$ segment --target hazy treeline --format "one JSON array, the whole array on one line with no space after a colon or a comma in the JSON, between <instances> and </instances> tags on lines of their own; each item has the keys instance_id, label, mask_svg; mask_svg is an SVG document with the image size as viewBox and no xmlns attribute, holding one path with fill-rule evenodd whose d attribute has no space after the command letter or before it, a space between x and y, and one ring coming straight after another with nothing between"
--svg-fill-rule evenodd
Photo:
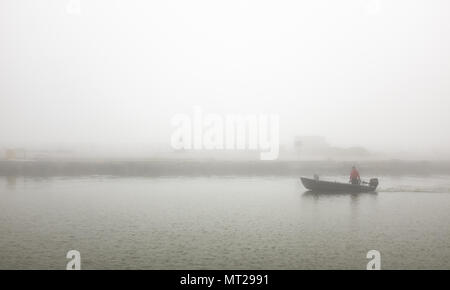
<instances>
[{"instance_id":1,"label":"hazy treeline","mask_svg":"<svg viewBox=\"0 0 450 290\"><path fill-rule=\"evenodd\" d=\"M185 160L148 160L144 161L40 161L26 162L0 161L0 176L82 176L99 175L122 176L147 176L151 177L166 176L297 176L304 175L309 176L316 173L320 175L347 175L354 163L350 162L324 161L245 161ZM364 177L387 175L417 175L440 174L450 174L450 162L410 161L388 160L390 161L370 161L355 163Z\"/></svg>"}]
</instances>

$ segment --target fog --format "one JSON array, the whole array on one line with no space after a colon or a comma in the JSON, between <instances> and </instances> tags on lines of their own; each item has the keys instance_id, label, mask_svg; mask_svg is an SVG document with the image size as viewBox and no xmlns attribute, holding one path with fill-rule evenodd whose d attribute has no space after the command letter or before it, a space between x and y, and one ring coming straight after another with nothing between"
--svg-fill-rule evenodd
<instances>
[{"instance_id":1,"label":"fog","mask_svg":"<svg viewBox=\"0 0 450 290\"><path fill-rule=\"evenodd\" d=\"M342 1L233 1L118 1L95 0L43 1L1 0L0 5L0 147L65 146L80 146L84 144L103 146L170 146L170 137L173 131L170 120L176 113L192 114L194 106L199 106L206 112L218 114L279 114L280 143L293 144L295 136L313 135L324 136L332 146L361 146L372 151L406 152L421 154L448 154L450 146L449 126L450 122L450 2L446 0Z\"/></svg>"}]
</instances>

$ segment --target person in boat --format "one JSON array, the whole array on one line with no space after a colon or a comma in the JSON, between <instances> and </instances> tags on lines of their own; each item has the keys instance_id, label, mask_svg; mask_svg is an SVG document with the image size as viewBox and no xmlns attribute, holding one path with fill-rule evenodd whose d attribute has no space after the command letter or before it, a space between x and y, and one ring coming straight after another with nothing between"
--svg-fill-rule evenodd
<instances>
[{"instance_id":1,"label":"person in boat","mask_svg":"<svg viewBox=\"0 0 450 290\"><path fill-rule=\"evenodd\" d=\"M352 166L352 170L350 176L350 183L353 184L360 184L361 182L360 176L358 171L355 166Z\"/></svg>"}]
</instances>

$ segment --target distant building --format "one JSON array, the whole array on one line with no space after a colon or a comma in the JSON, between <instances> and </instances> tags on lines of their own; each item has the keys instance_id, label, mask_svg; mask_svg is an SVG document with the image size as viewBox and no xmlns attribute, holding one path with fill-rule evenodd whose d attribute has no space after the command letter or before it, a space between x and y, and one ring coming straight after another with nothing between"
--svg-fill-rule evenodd
<instances>
[{"instance_id":1,"label":"distant building","mask_svg":"<svg viewBox=\"0 0 450 290\"><path fill-rule=\"evenodd\" d=\"M295 138L295 140L294 144L296 152L311 153L318 153L330 148L330 146L324 137L320 136L299 136Z\"/></svg>"},{"instance_id":2,"label":"distant building","mask_svg":"<svg viewBox=\"0 0 450 290\"><path fill-rule=\"evenodd\" d=\"M344 158L360 158L367 157L371 155L369 151L363 147L351 147L347 148L331 146L329 144L324 137L320 136L299 136L295 138L294 145L295 150L300 158L338 158L336 159Z\"/></svg>"}]
</instances>

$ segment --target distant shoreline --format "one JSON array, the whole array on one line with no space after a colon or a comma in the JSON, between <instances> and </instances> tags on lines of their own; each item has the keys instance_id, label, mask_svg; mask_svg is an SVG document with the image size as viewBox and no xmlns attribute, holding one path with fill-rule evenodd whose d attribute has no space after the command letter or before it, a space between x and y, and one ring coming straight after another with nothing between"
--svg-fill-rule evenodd
<instances>
[{"instance_id":1,"label":"distant shoreline","mask_svg":"<svg viewBox=\"0 0 450 290\"><path fill-rule=\"evenodd\" d=\"M320 175L347 175L354 162L344 161L229 161L205 160L176 160L172 159L158 160L128 161L75 160L42 161L0 161L0 176L28 176L32 177L59 176L85 176L94 175L117 176L146 176L150 177L167 176L298 176L303 175L310 176L316 173ZM384 161L363 161L355 163L363 176L404 175L423 175L450 174L450 161L413 161L388 160Z\"/></svg>"}]
</instances>

